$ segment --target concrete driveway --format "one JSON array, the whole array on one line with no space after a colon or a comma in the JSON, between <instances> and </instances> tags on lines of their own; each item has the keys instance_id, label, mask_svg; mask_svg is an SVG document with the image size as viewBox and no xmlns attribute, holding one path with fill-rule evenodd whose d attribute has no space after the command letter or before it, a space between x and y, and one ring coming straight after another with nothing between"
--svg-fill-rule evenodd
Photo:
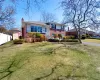
<instances>
[{"instance_id":1,"label":"concrete driveway","mask_svg":"<svg viewBox=\"0 0 100 80\"><path fill-rule=\"evenodd\" d=\"M86 42L82 41L83 44L87 45L100 47L100 43L88 42Z\"/></svg>"}]
</instances>

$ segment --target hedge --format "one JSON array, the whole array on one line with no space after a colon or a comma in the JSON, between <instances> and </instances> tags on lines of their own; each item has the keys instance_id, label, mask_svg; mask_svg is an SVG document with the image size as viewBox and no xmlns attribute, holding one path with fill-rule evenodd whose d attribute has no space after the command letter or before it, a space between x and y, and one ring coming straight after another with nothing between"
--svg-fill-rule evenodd
<instances>
[{"instance_id":1,"label":"hedge","mask_svg":"<svg viewBox=\"0 0 100 80\"><path fill-rule=\"evenodd\" d=\"M24 40L22 39L16 39L12 41L14 42L12 43L17 44L23 44Z\"/></svg>"},{"instance_id":2,"label":"hedge","mask_svg":"<svg viewBox=\"0 0 100 80\"><path fill-rule=\"evenodd\" d=\"M59 42L59 40L57 39L48 39L49 42Z\"/></svg>"},{"instance_id":3,"label":"hedge","mask_svg":"<svg viewBox=\"0 0 100 80\"><path fill-rule=\"evenodd\" d=\"M59 42L79 42L78 41L78 39L64 39ZM57 39L50 39L47 41L52 42L58 42L60 41Z\"/></svg>"},{"instance_id":4,"label":"hedge","mask_svg":"<svg viewBox=\"0 0 100 80\"><path fill-rule=\"evenodd\" d=\"M61 42L78 42L78 39L67 39L65 40L61 40Z\"/></svg>"}]
</instances>

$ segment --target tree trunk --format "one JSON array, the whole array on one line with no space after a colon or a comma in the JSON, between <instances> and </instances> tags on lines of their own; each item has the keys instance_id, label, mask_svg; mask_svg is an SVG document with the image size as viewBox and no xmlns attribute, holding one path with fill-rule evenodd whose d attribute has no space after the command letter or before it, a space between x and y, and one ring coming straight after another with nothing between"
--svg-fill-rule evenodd
<instances>
[{"instance_id":1,"label":"tree trunk","mask_svg":"<svg viewBox=\"0 0 100 80\"><path fill-rule=\"evenodd\" d=\"M79 27L78 33L78 37L79 43L82 43L81 38L80 28Z\"/></svg>"},{"instance_id":2,"label":"tree trunk","mask_svg":"<svg viewBox=\"0 0 100 80\"><path fill-rule=\"evenodd\" d=\"M79 43L82 43L81 38L80 30L80 26L78 26L78 29L75 25L74 23L74 25L76 30L77 37L79 41Z\"/></svg>"},{"instance_id":3,"label":"tree trunk","mask_svg":"<svg viewBox=\"0 0 100 80\"><path fill-rule=\"evenodd\" d=\"M80 36L78 39L80 44L81 43L82 43Z\"/></svg>"}]
</instances>

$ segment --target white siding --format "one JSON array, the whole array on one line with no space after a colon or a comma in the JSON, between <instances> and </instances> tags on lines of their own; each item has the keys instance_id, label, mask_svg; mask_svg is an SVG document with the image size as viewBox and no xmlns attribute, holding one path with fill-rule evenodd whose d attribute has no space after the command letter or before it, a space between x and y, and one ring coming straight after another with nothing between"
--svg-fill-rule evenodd
<instances>
[{"instance_id":1,"label":"white siding","mask_svg":"<svg viewBox=\"0 0 100 80\"><path fill-rule=\"evenodd\" d=\"M13 40L18 39L19 39L19 37L18 33L14 33L13 36Z\"/></svg>"},{"instance_id":2,"label":"white siding","mask_svg":"<svg viewBox=\"0 0 100 80\"><path fill-rule=\"evenodd\" d=\"M12 36L6 34L0 33L0 45L10 41L12 37Z\"/></svg>"},{"instance_id":3,"label":"white siding","mask_svg":"<svg viewBox=\"0 0 100 80\"><path fill-rule=\"evenodd\" d=\"M61 29L61 26L56 26L56 29Z\"/></svg>"},{"instance_id":4,"label":"white siding","mask_svg":"<svg viewBox=\"0 0 100 80\"><path fill-rule=\"evenodd\" d=\"M47 33L45 31L45 27L42 27L42 33Z\"/></svg>"},{"instance_id":5,"label":"white siding","mask_svg":"<svg viewBox=\"0 0 100 80\"><path fill-rule=\"evenodd\" d=\"M27 32L31 32L31 28L28 24L27 28Z\"/></svg>"}]
</instances>

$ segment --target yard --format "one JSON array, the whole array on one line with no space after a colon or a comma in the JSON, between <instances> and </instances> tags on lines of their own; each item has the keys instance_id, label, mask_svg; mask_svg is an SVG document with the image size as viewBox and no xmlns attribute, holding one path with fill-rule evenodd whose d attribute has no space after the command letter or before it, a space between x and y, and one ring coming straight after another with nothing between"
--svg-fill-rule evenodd
<instances>
[{"instance_id":1,"label":"yard","mask_svg":"<svg viewBox=\"0 0 100 80\"><path fill-rule=\"evenodd\" d=\"M95 47L95 48L90 46L79 44L73 44L75 45L69 44L55 44L46 42L42 42L40 43L25 43L21 45L14 45L11 43L6 44L0 47L0 80L100 80L100 57L99 59L100 53L100 49L99 47Z\"/></svg>"}]
</instances>

